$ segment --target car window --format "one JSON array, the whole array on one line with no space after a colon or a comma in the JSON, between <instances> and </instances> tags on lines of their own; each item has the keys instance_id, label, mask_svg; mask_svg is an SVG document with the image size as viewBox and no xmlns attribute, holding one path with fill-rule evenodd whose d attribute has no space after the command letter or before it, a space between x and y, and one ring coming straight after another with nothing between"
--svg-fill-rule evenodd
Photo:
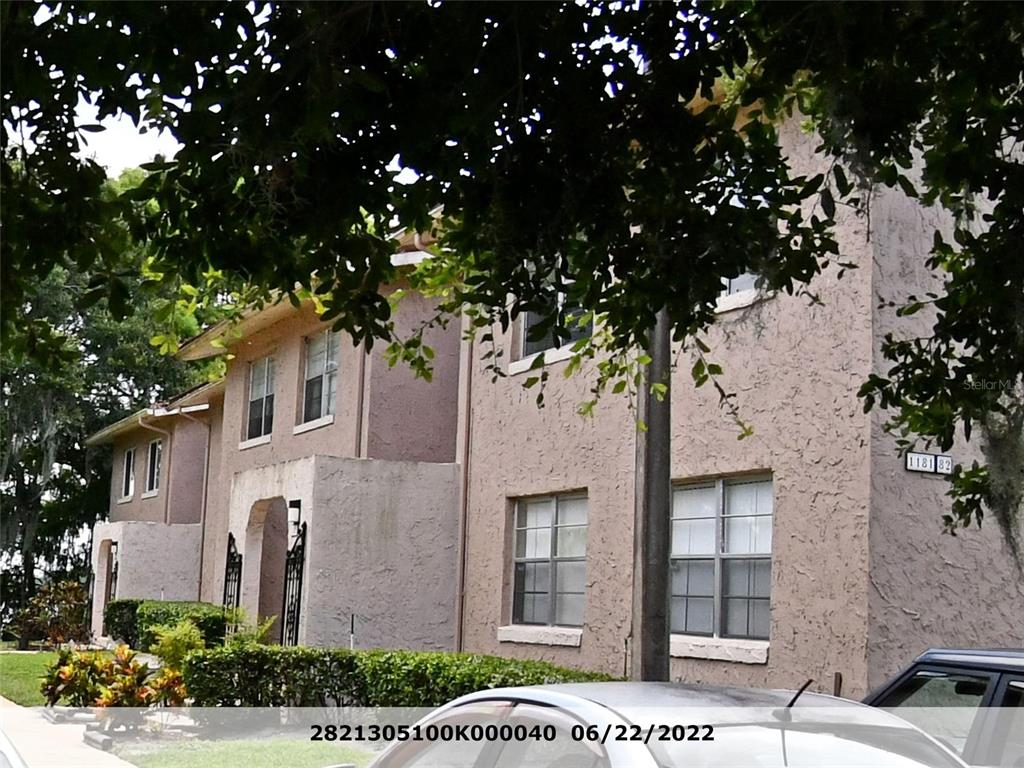
<instances>
[{"instance_id":1,"label":"car window","mask_svg":"<svg viewBox=\"0 0 1024 768\"><path fill-rule=\"evenodd\" d=\"M1024 768L1024 679L1010 679L1007 683L1000 699L995 703L998 708L990 710L990 715L995 717L991 751L987 762L1007 768Z\"/></svg>"},{"instance_id":2,"label":"car window","mask_svg":"<svg viewBox=\"0 0 1024 768\"><path fill-rule=\"evenodd\" d=\"M497 753L494 744L485 740L470 741L462 740L438 740L433 742L419 741L407 741L382 757L379 762L374 762L374 768L490 768ZM504 720L512 710L512 704L505 702L489 702L462 706L445 712L422 724L424 729L428 726L495 725Z\"/></svg>"},{"instance_id":3,"label":"car window","mask_svg":"<svg viewBox=\"0 0 1024 768\"><path fill-rule=\"evenodd\" d=\"M609 763L603 749L599 744L572 739L572 726L581 724L576 718L554 707L543 707L526 704L519 704L507 722L514 726L524 726L527 738L511 740L503 744L500 755L494 768L608 768Z\"/></svg>"},{"instance_id":4,"label":"car window","mask_svg":"<svg viewBox=\"0 0 1024 768\"><path fill-rule=\"evenodd\" d=\"M912 723L939 740L959 754L963 755L972 726L991 681L991 676L978 673L964 673L935 670L919 670L878 701L875 706L887 709Z\"/></svg>"}]
</instances>

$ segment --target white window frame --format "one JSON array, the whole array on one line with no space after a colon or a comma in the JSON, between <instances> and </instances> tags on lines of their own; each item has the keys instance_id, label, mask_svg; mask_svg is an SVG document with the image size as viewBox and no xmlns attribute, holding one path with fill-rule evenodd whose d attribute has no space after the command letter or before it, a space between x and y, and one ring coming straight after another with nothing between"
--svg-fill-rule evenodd
<instances>
[{"instance_id":1,"label":"white window frame","mask_svg":"<svg viewBox=\"0 0 1024 768\"><path fill-rule=\"evenodd\" d=\"M583 500L586 504L587 521L585 527L589 536L589 500L586 493L578 492L565 493L517 498L514 503L512 525L513 532L512 543L512 608L511 615L512 625L518 627L562 627L579 630L583 625L583 618L580 624L566 624L557 622L557 598L559 594L557 580L557 563L583 563L586 571L586 541L582 555L563 556L557 553L558 528L562 527L559 521L559 507L562 502ZM549 572L548 596L549 600L547 622L523 622L521 616L517 616L516 603L517 599L516 572L518 564L547 563ZM530 530L525 526L519 526L521 505L545 502L552 502L551 517L549 523L549 552L543 557L520 556L517 552L516 534L521 530ZM582 593L561 593L565 594L580 594L584 604L584 619L586 608L586 590L584 581L584 589ZM577 523L564 527L580 527Z\"/></svg>"},{"instance_id":2,"label":"white window frame","mask_svg":"<svg viewBox=\"0 0 1024 768\"><path fill-rule=\"evenodd\" d=\"M135 455L136 449L133 447L125 450L122 460L121 494L119 498L120 501L127 501L132 499L134 495L135 481L134 471L135 465Z\"/></svg>"},{"instance_id":3,"label":"white window frame","mask_svg":"<svg viewBox=\"0 0 1024 768\"><path fill-rule=\"evenodd\" d=\"M726 514L726 488L731 485L759 483L768 483L773 497L770 523L774 528L774 483L771 475L752 475L724 477L705 481L674 483L672 521L704 518L688 518L677 516L674 507L676 490L687 489L714 488L716 500L714 522L713 552L686 554L672 552L669 559L674 570L676 563L695 561L713 562L712 602L712 629L711 633L673 630L672 634L677 637L721 641L767 643L770 637L771 611L771 587L769 583L768 597L744 596L735 599L745 599L749 602L762 601L768 603L769 619L769 636L757 636L749 634L726 634L724 606L725 600L725 564L730 561L749 561L768 562L770 571L773 559L772 544L768 552L740 553L726 553L725 521L731 516ZM699 600L704 595L695 595ZM670 625L672 622L672 615L670 610Z\"/></svg>"},{"instance_id":4,"label":"white window frame","mask_svg":"<svg viewBox=\"0 0 1024 768\"><path fill-rule=\"evenodd\" d=\"M160 486L160 475L162 471L162 439L157 439L150 442L147 449L147 458L146 479L144 497L151 497L158 494Z\"/></svg>"},{"instance_id":5,"label":"white window frame","mask_svg":"<svg viewBox=\"0 0 1024 768\"><path fill-rule=\"evenodd\" d=\"M269 440L273 427L273 410L275 405L274 390L275 368L273 355L269 355L250 362L248 374L246 409L246 416L243 426L243 443L263 439ZM257 368L262 362L263 366L263 395L257 400L252 399L254 375ZM259 402L261 410L260 419L260 430L258 434L249 434L253 404ZM271 398L269 418L268 417L266 400ZM269 420L270 428L266 427Z\"/></svg>"},{"instance_id":6,"label":"white window frame","mask_svg":"<svg viewBox=\"0 0 1024 768\"><path fill-rule=\"evenodd\" d=\"M300 412L301 421L300 426L305 424L333 422L333 418L336 407L336 401L338 370L338 360L340 335L329 328L305 338L304 351L304 372L302 382L302 400ZM319 412L314 416L307 417L307 383L318 377L322 378L320 395ZM324 362L321 370L310 372L310 364L311 356L309 352L311 343L320 338L325 340Z\"/></svg>"}]
</instances>

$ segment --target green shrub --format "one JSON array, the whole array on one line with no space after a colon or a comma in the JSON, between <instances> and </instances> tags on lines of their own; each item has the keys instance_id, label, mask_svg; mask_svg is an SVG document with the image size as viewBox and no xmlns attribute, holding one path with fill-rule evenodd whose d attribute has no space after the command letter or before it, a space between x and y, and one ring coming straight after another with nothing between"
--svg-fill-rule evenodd
<instances>
[{"instance_id":1,"label":"green shrub","mask_svg":"<svg viewBox=\"0 0 1024 768\"><path fill-rule=\"evenodd\" d=\"M144 600L139 606L137 614L138 638L138 647L150 648L156 640L154 629L158 625L173 626L186 619L191 621L199 630L207 647L223 644L226 628L230 620L229 613L223 606L198 602Z\"/></svg>"},{"instance_id":2,"label":"green shrub","mask_svg":"<svg viewBox=\"0 0 1024 768\"><path fill-rule=\"evenodd\" d=\"M251 645L215 648L193 652L186 658L183 674L186 688L195 706L384 706L433 707L470 692L497 687L615 679L605 674L556 667L549 663L461 653L398 651L359 651L355 650Z\"/></svg>"},{"instance_id":3,"label":"green shrub","mask_svg":"<svg viewBox=\"0 0 1024 768\"><path fill-rule=\"evenodd\" d=\"M108 602L104 609L104 621L105 633L109 636L132 647L138 647L138 635L137 612L142 600L136 599L118 599Z\"/></svg>"},{"instance_id":4,"label":"green shrub","mask_svg":"<svg viewBox=\"0 0 1024 768\"><path fill-rule=\"evenodd\" d=\"M149 630L157 637L156 641L148 650L158 656L166 667L180 670L184 659L190 651L203 649L205 644L202 634L191 619L184 619L173 626L165 625L154 625Z\"/></svg>"}]
</instances>

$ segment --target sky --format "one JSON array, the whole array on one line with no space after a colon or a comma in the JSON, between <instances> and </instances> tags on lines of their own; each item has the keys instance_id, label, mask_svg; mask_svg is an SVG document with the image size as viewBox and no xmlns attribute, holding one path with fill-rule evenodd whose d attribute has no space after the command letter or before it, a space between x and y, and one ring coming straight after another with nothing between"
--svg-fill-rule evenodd
<instances>
[{"instance_id":1,"label":"sky","mask_svg":"<svg viewBox=\"0 0 1024 768\"><path fill-rule=\"evenodd\" d=\"M128 117L123 115L116 118L109 117L99 122L106 127L105 131L85 134L80 155L90 157L106 169L109 177L116 177L126 168L136 167L143 163L151 161L155 155L160 154L169 159L174 156L181 146L168 131L140 133ZM79 125L95 124L98 109L81 98L76 108L76 120Z\"/></svg>"}]
</instances>

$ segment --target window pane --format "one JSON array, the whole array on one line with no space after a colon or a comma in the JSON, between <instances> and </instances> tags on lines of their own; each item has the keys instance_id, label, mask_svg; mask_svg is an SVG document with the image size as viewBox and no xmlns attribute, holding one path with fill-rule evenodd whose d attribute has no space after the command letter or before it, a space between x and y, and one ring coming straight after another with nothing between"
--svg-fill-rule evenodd
<instances>
[{"instance_id":1,"label":"window pane","mask_svg":"<svg viewBox=\"0 0 1024 768\"><path fill-rule=\"evenodd\" d=\"M672 512L673 518L706 518L715 516L717 505L717 495L715 487L711 486L696 486L676 488L673 493L673 507Z\"/></svg>"},{"instance_id":2,"label":"window pane","mask_svg":"<svg viewBox=\"0 0 1024 768\"><path fill-rule=\"evenodd\" d=\"M273 424L273 415L274 395L269 393L264 399L264 406L263 427L262 434L269 434L272 432Z\"/></svg>"},{"instance_id":3,"label":"window pane","mask_svg":"<svg viewBox=\"0 0 1024 768\"><path fill-rule=\"evenodd\" d=\"M337 383L337 373L333 371L327 374L327 379L328 385L327 390L327 394L325 398L325 412L332 415L335 411L335 406Z\"/></svg>"},{"instance_id":4,"label":"window pane","mask_svg":"<svg viewBox=\"0 0 1024 768\"><path fill-rule=\"evenodd\" d=\"M582 557L586 555L587 528L584 524L583 526L557 527L557 555L563 557Z\"/></svg>"},{"instance_id":5,"label":"window pane","mask_svg":"<svg viewBox=\"0 0 1024 768\"><path fill-rule=\"evenodd\" d=\"M340 340L340 334L333 332L328 332L327 341L327 351L326 370L331 371L337 368L338 351Z\"/></svg>"},{"instance_id":6,"label":"window pane","mask_svg":"<svg viewBox=\"0 0 1024 768\"><path fill-rule=\"evenodd\" d=\"M755 481L757 482L727 483L725 489L725 515L771 515L773 511L772 486L770 481Z\"/></svg>"},{"instance_id":7,"label":"window pane","mask_svg":"<svg viewBox=\"0 0 1024 768\"><path fill-rule=\"evenodd\" d=\"M986 676L923 670L917 673L879 703L880 707L888 709L951 746L962 755L975 718L990 681Z\"/></svg>"},{"instance_id":8,"label":"window pane","mask_svg":"<svg viewBox=\"0 0 1024 768\"><path fill-rule=\"evenodd\" d=\"M555 309L552 302L551 309L543 313L531 311L526 312L523 317L523 355L528 356L557 346L549 325L547 331L542 331L539 327L545 315L549 315Z\"/></svg>"},{"instance_id":9,"label":"window pane","mask_svg":"<svg viewBox=\"0 0 1024 768\"><path fill-rule=\"evenodd\" d=\"M518 620L523 623L544 624L548 624L550 620L549 601L549 595L546 593L526 593L523 599L523 610L522 617Z\"/></svg>"},{"instance_id":10,"label":"window pane","mask_svg":"<svg viewBox=\"0 0 1024 768\"><path fill-rule=\"evenodd\" d=\"M252 439L262 435L262 425L263 403L261 400L250 403L247 433L247 439Z\"/></svg>"},{"instance_id":11,"label":"window pane","mask_svg":"<svg viewBox=\"0 0 1024 768\"><path fill-rule=\"evenodd\" d=\"M303 421L308 422L320 418L322 414L321 409L322 397L323 375L306 379L304 393L304 404Z\"/></svg>"},{"instance_id":12,"label":"window pane","mask_svg":"<svg viewBox=\"0 0 1024 768\"><path fill-rule=\"evenodd\" d=\"M715 519L684 519L672 521L672 555L677 556L695 554L713 554L715 550Z\"/></svg>"},{"instance_id":13,"label":"window pane","mask_svg":"<svg viewBox=\"0 0 1024 768\"><path fill-rule=\"evenodd\" d=\"M746 290L750 290L755 288L758 277L755 273L746 272L734 278L723 278L724 294L729 295Z\"/></svg>"},{"instance_id":14,"label":"window pane","mask_svg":"<svg viewBox=\"0 0 1024 768\"><path fill-rule=\"evenodd\" d=\"M265 358L251 364L250 369L250 383L249 400L252 401L262 399L266 392L266 371L267 359Z\"/></svg>"},{"instance_id":15,"label":"window pane","mask_svg":"<svg viewBox=\"0 0 1024 768\"><path fill-rule=\"evenodd\" d=\"M310 337L307 341L306 374L307 379L324 374L327 355L327 341L325 333L321 333L313 337Z\"/></svg>"},{"instance_id":16,"label":"window pane","mask_svg":"<svg viewBox=\"0 0 1024 768\"><path fill-rule=\"evenodd\" d=\"M578 562L561 562L555 564L556 570L556 591L566 593L583 593L585 590L585 562L580 561Z\"/></svg>"},{"instance_id":17,"label":"window pane","mask_svg":"<svg viewBox=\"0 0 1024 768\"><path fill-rule=\"evenodd\" d=\"M728 598L723 600L724 606L724 619L723 634L732 637L748 637L748 609L749 601L745 599Z\"/></svg>"},{"instance_id":18,"label":"window pane","mask_svg":"<svg viewBox=\"0 0 1024 768\"><path fill-rule=\"evenodd\" d=\"M685 616L682 631L687 633L704 634L712 634L713 628L714 601L710 598L683 598Z\"/></svg>"},{"instance_id":19,"label":"window pane","mask_svg":"<svg viewBox=\"0 0 1024 768\"><path fill-rule=\"evenodd\" d=\"M559 525L585 525L587 522L587 499L582 497L566 498L558 500L557 521Z\"/></svg>"},{"instance_id":20,"label":"window pane","mask_svg":"<svg viewBox=\"0 0 1024 768\"><path fill-rule=\"evenodd\" d=\"M751 602L751 635L756 638L768 639L770 631L770 603L766 600L756 600Z\"/></svg>"},{"instance_id":21,"label":"window pane","mask_svg":"<svg viewBox=\"0 0 1024 768\"><path fill-rule=\"evenodd\" d=\"M551 525L553 500L549 499L526 501L518 503L518 513L517 526L521 528L533 528Z\"/></svg>"},{"instance_id":22,"label":"window pane","mask_svg":"<svg viewBox=\"0 0 1024 768\"><path fill-rule=\"evenodd\" d=\"M267 375L266 392L273 395L274 389L275 363L273 357L268 357L266 360L266 367Z\"/></svg>"},{"instance_id":23,"label":"window pane","mask_svg":"<svg viewBox=\"0 0 1024 768\"><path fill-rule=\"evenodd\" d=\"M757 553L768 554L771 550L771 524L772 518L767 516L757 517L729 517L725 519L724 544L723 552L731 554L740 554Z\"/></svg>"},{"instance_id":24,"label":"window pane","mask_svg":"<svg viewBox=\"0 0 1024 768\"><path fill-rule=\"evenodd\" d=\"M736 560L728 559L723 561L723 588L725 596L736 597L770 597L770 560Z\"/></svg>"},{"instance_id":25,"label":"window pane","mask_svg":"<svg viewBox=\"0 0 1024 768\"><path fill-rule=\"evenodd\" d=\"M575 626L582 626L583 622L584 596L575 594L558 594L556 597L555 610L556 608L555 623L560 625Z\"/></svg>"},{"instance_id":26,"label":"window pane","mask_svg":"<svg viewBox=\"0 0 1024 768\"><path fill-rule=\"evenodd\" d=\"M690 596L713 597L714 593L714 560L674 560L671 565L672 594L678 596Z\"/></svg>"},{"instance_id":27,"label":"window pane","mask_svg":"<svg viewBox=\"0 0 1024 768\"><path fill-rule=\"evenodd\" d=\"M535 529L526 529L522 532L524 535L524 548L518 557L531 558L540 558L549 559L551 554L551 532L550 528L539 528Z\"/></svg>"}]
</instances>

